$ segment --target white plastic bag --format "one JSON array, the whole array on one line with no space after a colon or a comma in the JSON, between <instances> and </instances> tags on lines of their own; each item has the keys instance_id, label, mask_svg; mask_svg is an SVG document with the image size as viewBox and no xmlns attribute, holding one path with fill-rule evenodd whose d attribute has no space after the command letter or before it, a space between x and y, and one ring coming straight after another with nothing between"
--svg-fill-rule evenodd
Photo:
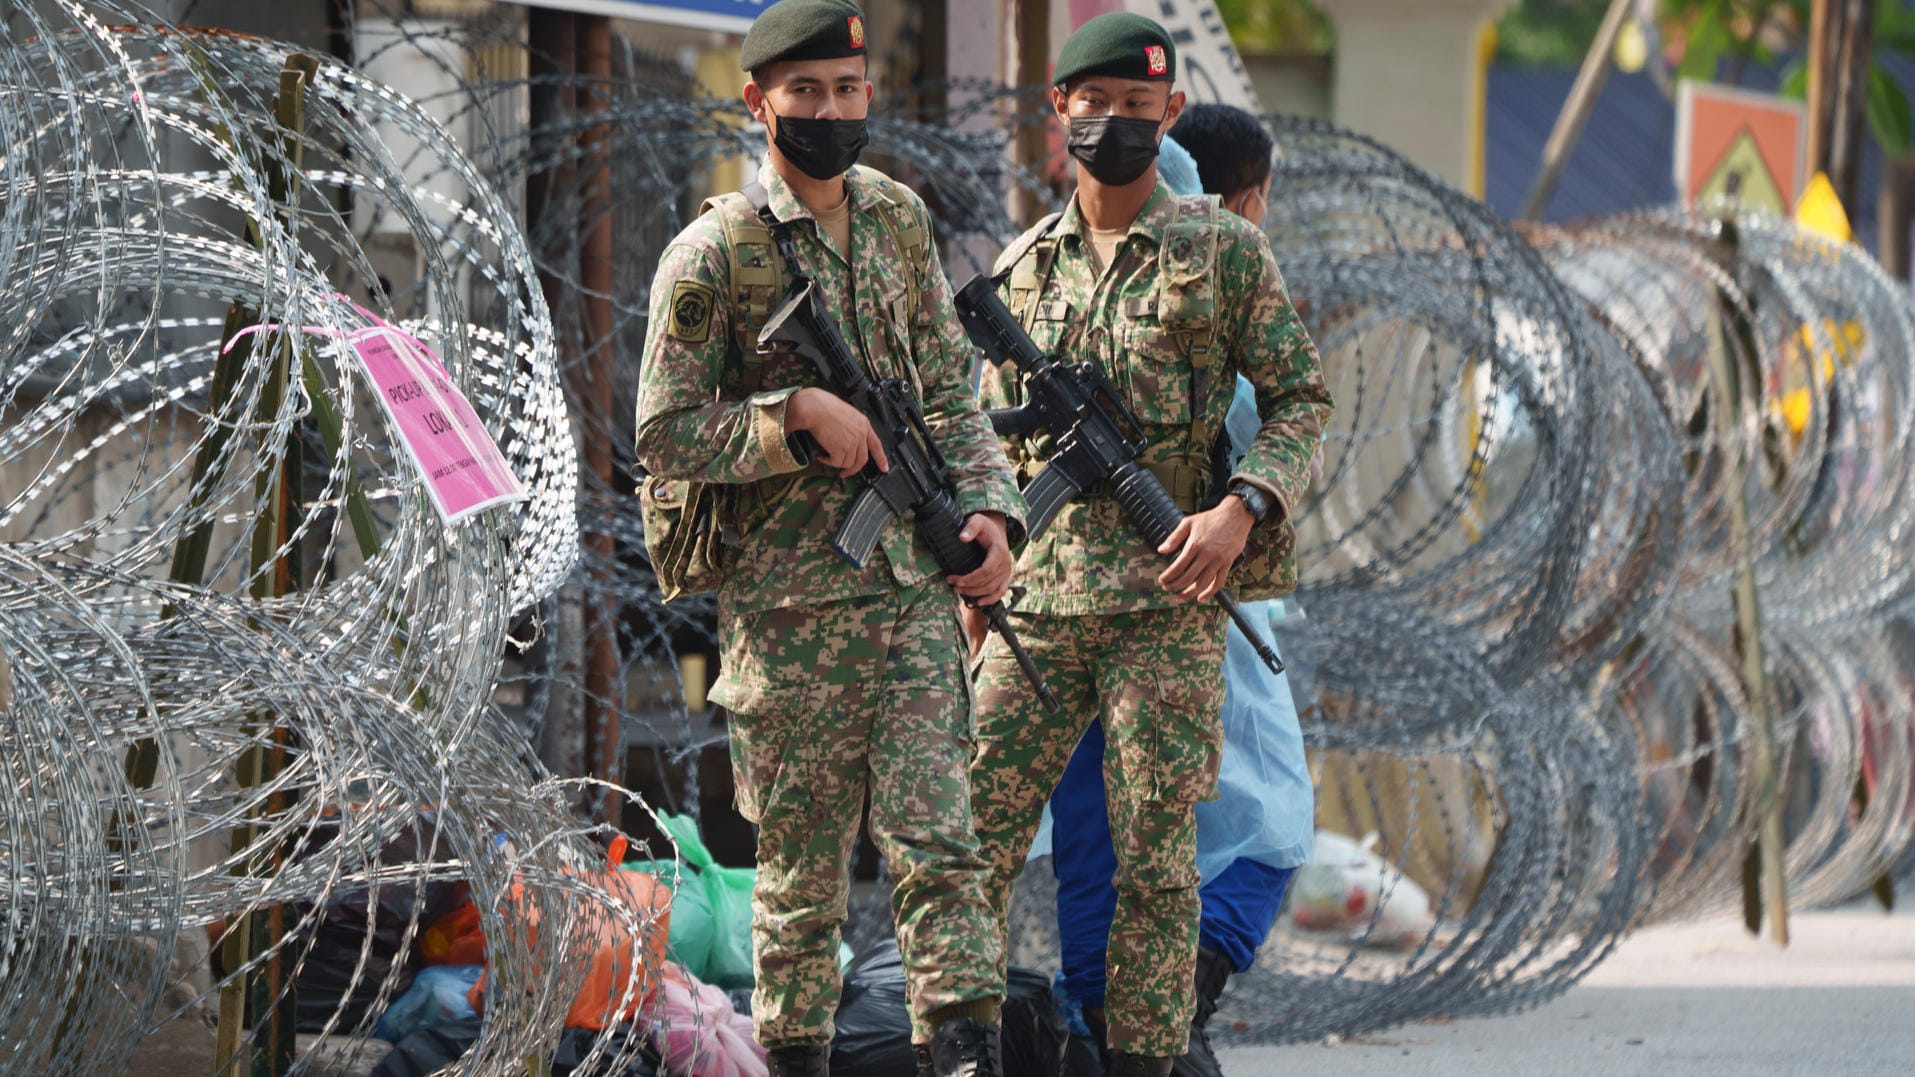
<instances>
[{"instance_id":1,"label":"white plastic bag","mask_svg":"<svg viewBox=\"0 0 1915 1077\"><path fill-rule=\"evenodd\" d=\"M1302 930L1345 933L1368 945L1393 948L1413 948L1427 938L1435 924L1428 895L1421 887L1373 853L1379 836L1372 831L1360 844L1342 835L1319 830L1315 835L1312 861L1298 870L1289 887L1288 910L1293 925Z\"/></svg>"}]
</instances>

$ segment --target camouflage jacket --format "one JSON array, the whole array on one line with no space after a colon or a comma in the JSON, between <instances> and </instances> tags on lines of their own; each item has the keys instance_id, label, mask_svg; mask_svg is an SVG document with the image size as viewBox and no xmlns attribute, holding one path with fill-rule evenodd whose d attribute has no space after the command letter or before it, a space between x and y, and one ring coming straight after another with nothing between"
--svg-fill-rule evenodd
<instances>
[{"instance_id":1,"label":"camouflage jacket","mask_svg":"<svg viewBox=\"0 0 1915 1077\"><path fill-rule=\"evenodd\" d=\"M864 570L852 569L829 546L862 480L844 479L819 463L802 468L787 448L783 423L786 400L801 387L820 384L815 368L796 356L749 357L756 371L747 377L739 341L747 307L731 280L733 259L721 213L753 213L740 199L704 214L675 238L663 255L655 278L637 400L637 460L662 478L729 484L728 536L719 589L720 605L734 614L843 599L916 584L940 573L934 557L908 518L891 521ZM803 272L815 279L839 329L875 378L903 377L911 383L953 476L962 512L998 511L1007 516L1013 542L1021 541L1024 504L1001 448L973 398L974 353L957 322L922 201L900 184L861 166L848 175L852 257L847 261L784 181L768 165L759 174L775 216L788 224ZM880 213L903 213L924 229L924 265L900 265L901 253ZM905 273L917 274L921 293L914 316L906 297ZM750 259L771 261L769 249Z\"/></svg>"},{"instance_id":2,"label":"camouflage jacket","mask_svg":"<svg viewBox=\"0 0 1915 1077\"><path fill-rule=\"evenodd\" d=\"M1232 476L1261 488L1273 501L1264 526L1286 527L1308 484L1309 467L1332 409L1314 344L1289 299L1267 240L1255 227L1229 211L1211 210L1211 196L1177 196L1160 180L1100 279L1074 199L1035 250L1023 239L1006 252L1027 251L1015 266L999 261L1000 293L1024 323L1038 347L1067 364L1091 359L1105 371L1142 423L1150 444L1141 459L1161 476L1187 513L1196 507L1190 493L1207 485L1210 439L1222 430L1239 372L1254 386L1261 427ZM1155 582L1167 563L1132 530L1114 499L1089 490L1069 503L1021 556L1015 581L1029 590L1020 610L1061 615L1103 614L1167 607L1176 604ZM986 367L980 386L981 402L990 409L1024 403L1020 375L1014 365ZM1027 480L1055 450L1047 435L1005 442L1014 465ZM1193 364L1192 335L1181 332L1194 315L1208 328L1208 368L1199 376ZM1160 279L1160 267L1185 282L1173 321ZM1191 239L1188 222L1215 220L1199 235L1216 237L1214 253ZM1048 273L1032 271L1046 245L1051 252Z\"/></svg>"}]
</instances>

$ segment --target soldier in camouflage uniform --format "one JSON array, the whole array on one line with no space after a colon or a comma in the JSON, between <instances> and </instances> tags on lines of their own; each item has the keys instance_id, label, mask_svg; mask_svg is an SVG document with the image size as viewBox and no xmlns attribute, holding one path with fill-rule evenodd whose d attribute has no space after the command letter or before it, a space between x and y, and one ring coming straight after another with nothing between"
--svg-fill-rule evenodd
<instances>
[{"instance_id":1,"label":"soldier in camouflage uniform","mask_svg":"<svg viewBox=\"0 0 1915 1077\"><path fill-rule=\"evenodd\" d=\"M854 166L869 100L862 16L844 0L783 0L757 18L741 49L746 104L767 126L770 148L755 191L721 199L669 245L656 275L638 399L637 457L653 478L696 480L719 488L724 541L717 587L722 670L710 697L729 710L738 810L759 826L753 926L755 1028L777 1074L826 1074L840 984L837 954L847 905L849 861L868 793L871 830L895 881L893 905L921 1073L995 1074L1002 973L970 813L967 771L976 735L954 590L987 605L1007 590L1024 505L1006 460L972 394L973 354L957 323L922 201L875 170ZM945 579L909 520L892 520L865 568L855 570L830 549L868 461L885 469L881 446L864 415L822 387L809 363L790 354L756 355L752 343L795 268L817 281L832 318L873 377L908 380L951 467L968 540L986 547L986 564L965 577ZM756 196L789 234L798 267L784 267L752 202ZM802 465L795 435L815 438L821 459Z\"/></svg>"},{"instance_id":2,"label":"soldier in camouflage uniform","mask_svg":"<svg viewBox=\"0 0 1915 1077\"><path fill-rule=\"evenodd\" d=\"M1208 196L1176 197L1156 176L1157 143L1184 106L1173 87L1175 49L1161 25L1122 12L1090 20L1065 43L1052 99L1078 163L1078 193L1063 214L1026 234L998 262L1000 292L1042 350L1069 364L1088 360L1102 366L1144 425L1150 444L1142 460L1190 516L1156 551L1137 536L1109 491L1089 490L1064 508L1018 562L1018 582L1028 588L1017 628L1065 707L1053 716L1032 703L1000 641L984 643L977 680L979 748L972 772L974 816L991 868L989 894L1002 923L1043 805L1088 723L1102 712L1109 742L1104 765L1119 896L1108 948L1108 1074L1166 1074L1185 1048L1191 1023L1198 912L1194 803L1216 795L1226 618L1213 602L1256 528L1285 537L1331 406L1312 343L1291 304L1264 235ZM1210 453L1240 372L1253 385L1263 422L1217 506L1202 511ZM1023 403L1018 371L989 367L979 390L987 408ZM1013 462L1028 479L1055 449L1042 437L1006 441ZM1295 568L1284 565L1268 591L1290 587Z\"/></svg>"}]
</instances>

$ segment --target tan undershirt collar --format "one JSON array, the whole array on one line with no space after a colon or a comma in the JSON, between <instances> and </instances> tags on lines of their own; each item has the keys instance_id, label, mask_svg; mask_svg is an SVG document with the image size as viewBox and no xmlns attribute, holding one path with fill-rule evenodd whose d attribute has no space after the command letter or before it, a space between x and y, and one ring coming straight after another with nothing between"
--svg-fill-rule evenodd
<instances>
[{"instance_id":1,"label":"tan undershirt collar","mask_svg":"<svg viewBox=\"0 0 1915 1077\"><path fill-rule=\"evenodd\" d=\"M849 263L851 251L851 226L849 205L850 201L848 187L845 198L837 207L826 210L813 210L814 216L821 230L829 237L842 257Z\"/></svg>"},{"instance_id":2,"label":"tan undershirt collar","mask_svg":"<svg viewBox=\"0 0 1915 1077\"><path fill-rule=\"evenodd\" d=\"M1109 268L1130 230L1128 226L1106 231L1091 227L1087 224L1085 228L1088 234L1090 247L1100 274Z\"/></svg>"}]
</instances>

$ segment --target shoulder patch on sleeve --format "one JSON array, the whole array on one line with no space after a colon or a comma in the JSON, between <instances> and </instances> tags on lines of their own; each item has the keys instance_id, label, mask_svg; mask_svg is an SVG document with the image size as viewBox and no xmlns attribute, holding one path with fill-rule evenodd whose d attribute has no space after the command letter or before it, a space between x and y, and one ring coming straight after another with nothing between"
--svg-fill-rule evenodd
<instances>
[{"instance_id":1,"label":"shoulder patch on sleeve","mask_svg":"<svg viewBox=\"0 0 1915 1077\"><path fill-rule=\"evenodd\" d=\"M675 339L692 344L705 343L709 338L717 291L708 286L694 281L682 280L674 284L669 306L669 334Z\"/></svg>"}]
</instances>

